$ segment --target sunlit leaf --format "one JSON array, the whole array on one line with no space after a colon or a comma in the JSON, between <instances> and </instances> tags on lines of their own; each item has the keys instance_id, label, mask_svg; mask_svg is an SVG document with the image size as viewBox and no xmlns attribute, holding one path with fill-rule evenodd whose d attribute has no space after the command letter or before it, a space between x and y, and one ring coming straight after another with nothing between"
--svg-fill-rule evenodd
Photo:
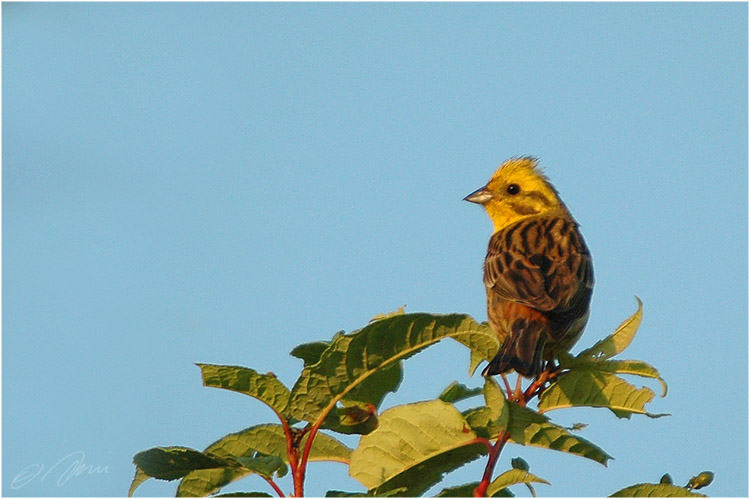
<instances>
[{"instance_id":1,"label":"sunlit leaf","mask_svg":"<svg viewBox=\"0 0 750 499\"><path fill-rule=\"evenodd\" d=\"M494 479L487 490L487 495L492 495L496 492L514 485L524 483L528 484L533 483L540 483L550 485L549 482L541 478L526 471L518 469L512 469L503 473Z\"/></svg>"},{"instance_id":2,"label":"sunlit leaf","mask_svg":"<svg viewBox=\"0 0 750 499\"><path fill-rule=\"evenodd\" d=\"M377 430L361 438L359 447L352 452L349 474L377 495L399 488L404 488L403 495L414 496L421 494L441 479L444 474L488 452L486 445L476 442L476 435L467 425L461 414L450 404L437 400L394 407L380 414L380 425Z\"/></svg>"},{"instance_id":3,"label":"sunlit leaf","mask_svg":"<svg viewBox=\"0 0 750 499\"><path fill-rule=\"evenodd\" d=\"M128 492L128 497L132 497L135 491L142 483L151 478L149 475L142 470L136 465L136 473Z\"/></svg>"},{"instance_id":4,"label":"sunlit leaf","mask_svg":"<svg viewBox=\"0 0 750 499\"><path fill-rule=\"evenodd\" d=\"M626 349L632 341L642 320L643 313L641 300L636 296L638 307L636 312L619 326L614 333L577 355L577 358L583 359L587 358L591 359L604 360L620 353Z\"/></svg>"},{"instance_id":5,"label":"sunlit leaf","mask_svg":"<svg viewBox=\"0 0 750 499\"><path fill-rule=\"evenodd\" d=\"M203 364L196 364L201 370L204 386L221 388L245 394L255 398L267 404L278 414L284 414L288 405L290 394L290 390L273 375L269 374L261 374L254 370L246 367Z\"/></svg>"},{"instance_id":6,"label":"sunlit leaf","mask_svg":"<svg viewBox=\"0 0 750 499\"><path fill-rule=\"evenodd\" d=\"M695 476L691 477L686 487L690 489L699 489L705 487L709 485L713 482L714 478L714 473L710 471L705 471Z\"/></svg>"},{"instance_id":7,"label":"sunlit leaf","mask_svg":"<svg viewBox=\"0 0 750 499\"><path fill-rule=\"evenodd\" d=\"M490 415L492 426L501 429L507 427L510 414L510 410L504 394L493 377L486 377L483 390L486 405L491 411Z\"/></svg>"},{"instance_id":8,"label":"sunlit leaf","mask_svg":"<svg viewBox=\"0 0 750 499\"><path fill-rule=\"evenodd\" d=\"M403 315L405 314L406 305L403 305L394 311L387 313L381 314L377 314L371 318L369 322L371 323L376 321L385 319L396 316Z\"/></svg>"},{"instance_id":9,"label":"sunlit leaf","mask_svg":"<svg viewBox=\"0 0 750 499\"><path fill-rule=\"evenodd\" d=\"M661 376L656 368L645 362L633 360L594 360L590 358L579 359L568 356L563 353L559 356L561 366L568 369L575 370L585 369L610 373L633 375L655 379L660 382L662 389L662 397L666 397L668 388L665 381Z\"/></svg>"},{"instance_id":10,"label":"sunlit leaf","mask_svg":"<svg viewBox=\"0 0 750 499\"><path fill-rule=\"evenodd\" d=\"M230 492L232 493L220 494L211 497L274 497L266 492Z\"/></svg>"},{"instance_id":11,"label":"sunlit leaf","mask_svg":"<svg viewBox=\"0 0 750 499\"><path fill-rule=\"evenodd\" d=\"M515 403L507 403L510 410L510 422L508 427L511 437L511 441L523 445L529 445L541 447L577 455L597 462L605 466L612 457L600 448L589 441L571 433L562 427L550 422L547 417Z\"/></svg>"},{"instance_id":12,"label":"sunlit leaf","mask_svg":"<svg viewBox=\"0 0 750 499\"><path fill-rule=\"evenodd\" d=\"M641 483L621 489L608 497L708 497L704 495L694 492L682 487L666 484L659 484Z\"/></svg>"},{"instance_id":13,"label":"sunlit leaf","mask_svg":"<svg viewBox=\"0 0 750 499\"><path fill-rule=\"evenodd\" d=\"M557 409L578 406L601 407L608 408L618 413L631 413L644 414L657 417L662 415L649 414L645 409L645 405L653 400L654 392L647 387L638 388L614 374L594 369L581 368L569 371L562 375L547 389L541 395L538 406L541 413Z\"/></svg>"},{"instance_id":14,"label":"sunlit leaf","mask_svg":"<svg viewBox=\"0 0 750 499\"><path fill-rule=\"evenodd\" d=\"M437 398L445 402L453 403L473 397L482 394L482 388L470 388L463 384L453 381Z\"/></svg>"},{"instance_id":15,"label":"sunlit leaf","mask_svg":"<svg viewBox=\"0 0 750 499\"><path fill-rule=\"evenodd\" d=\"M445 338L452 338L476 350L483 351L487 357L497 349L497 338L487 328L483 328L468 316L459 314L443 315L417 314L405 314L379 320L350 335L337 335L322 354L318 363L306 366L292 391L290 406L292 415L299 420L315 421L325 412L331 410L338 401L347 397L365 403L371 403L377 407L388 390L382 388L382 382L370 383L366 390L360 387L384 368L409 357ZM389 379L396 379L391 375Z\"/></svg>"}]
</instances>

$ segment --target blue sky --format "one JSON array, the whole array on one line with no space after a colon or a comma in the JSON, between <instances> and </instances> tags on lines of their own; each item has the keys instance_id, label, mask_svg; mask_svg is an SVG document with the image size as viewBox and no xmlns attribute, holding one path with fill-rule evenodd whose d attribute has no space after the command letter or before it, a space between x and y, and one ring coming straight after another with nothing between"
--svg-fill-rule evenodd
<instances>
[{"instance_id":1,"label":"blue sky","mask_svg":"<svg viewBox=\"0 0 750 499\"><path fill-rule=\"evenodd\" d=\"M573 456L512 446L502 454L500 470L518 455L554 485L536 487L540 495L606 495L632 483L658 480L667 471L681 484L703 469L717 473L711 496L748 496L748 193L747 3L321 4L3 3L2 8L2 494L13 496L123 496L133 475L134 453L159 444L204 447L226 434L274 417L252 398L202 387L195 362L238 364L274 372L291 387L302 364L287 354L295 345L363 326L372 316L407 304L407 311L463 312L485 321L481 266L492 226L480 208L461 199L485 183L498 164L513 155L537 155L578 221L594 258L596 284L589 327L574 352L602 338L635 310L635 294L644 301L644 324L625 356L654 364L670 385L669 395L650 404L652 412L671 412L671 418L621 420L595 409L559 413L558 421L589 423L582 434L616 457L607 468ZM385 401L388 406L434 397L453 379L478 386L480 376L467 377L468 356L462 347L446 342L407 361L402 389ZM321 496L327 489L361 490L340 464L312 465L306 492ZM61 479L61 461L79 458L103 472ZM138 495L171 495L175 484L152 481L143 485ZM478 479L483 467L478 461L460 470L448 485ZM228 490L271 490L252 478ZM18 475L41 466L44 472L19 486Z\"/></svg>"}]
</instances>

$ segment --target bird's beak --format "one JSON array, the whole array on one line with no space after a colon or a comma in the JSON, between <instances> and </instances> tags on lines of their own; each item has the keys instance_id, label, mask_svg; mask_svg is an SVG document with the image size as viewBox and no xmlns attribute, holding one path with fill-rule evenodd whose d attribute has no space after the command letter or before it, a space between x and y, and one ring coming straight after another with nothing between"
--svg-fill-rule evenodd
<instances>
[{"instance_id":1,"label":"bird's beak","mask_svg":"<svg viewBox=\"0 0 750 499\"><path fill-rule=\"evenodd\" d=\"M464 200L482 205L486 203L492 198L492 194L484 187L481 187L483 188L478 189L470 194L464 198Z\"/></svg>"}]
</instances>

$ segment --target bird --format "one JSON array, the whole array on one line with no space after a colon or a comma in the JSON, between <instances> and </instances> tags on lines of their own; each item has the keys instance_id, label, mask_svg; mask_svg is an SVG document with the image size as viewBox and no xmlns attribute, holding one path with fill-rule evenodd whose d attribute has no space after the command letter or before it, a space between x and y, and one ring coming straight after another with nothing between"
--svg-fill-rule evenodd
<instances>
[{"instance_id":1,"label":"bird","mask_svg":"<svg viewBox=\"0 0 750 499\"><path fill-rule=\"evenodd\" d=\"M554 362L561 351L568 352L580 337L588 320L594 284L593 266L591 256L575 220L535 158L525 156L510 158L500 165L486 185L466 196L463 200L483 205L494 227L484 263L484 283L486 290L488 322L501 342L500 350L482 372L483 376L502 374L513 370L524 377L533 378L541 373L545 362Z\"/></svg>"}]
</instances>

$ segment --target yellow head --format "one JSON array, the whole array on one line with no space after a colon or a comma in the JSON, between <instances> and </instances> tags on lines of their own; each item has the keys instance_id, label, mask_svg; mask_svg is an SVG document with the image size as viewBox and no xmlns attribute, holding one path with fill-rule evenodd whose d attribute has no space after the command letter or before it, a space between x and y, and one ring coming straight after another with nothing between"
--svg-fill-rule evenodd
<instances>
[{"instance_id":1,"label":"yellow head","mask_svg":"<svg viewBox=\"0 0 750 499\"><path fill-rule=\"evenodd\" d=\"M467 196L465 200L483 205L494 225L494 230L498 231L522 219L540 215L555 214L562 214L570 216L558 193L539 168L537 160L530 157L510 158L504 162L493 175L486 185Z\"/></svg>"}]
</instances>

